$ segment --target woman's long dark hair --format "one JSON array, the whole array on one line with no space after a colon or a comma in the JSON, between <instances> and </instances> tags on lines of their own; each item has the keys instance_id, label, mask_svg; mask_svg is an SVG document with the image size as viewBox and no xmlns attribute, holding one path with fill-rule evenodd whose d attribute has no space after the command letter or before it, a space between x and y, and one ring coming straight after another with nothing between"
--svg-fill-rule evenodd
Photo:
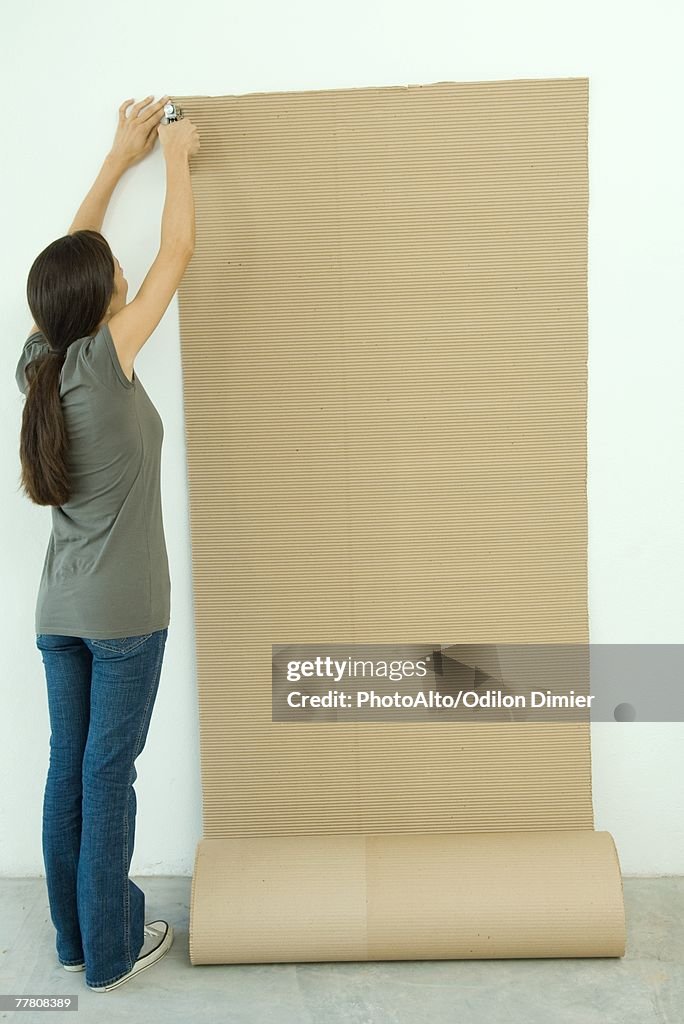
<instances>
[{"instance_id":1,"label":"woman's long dark hair","mask_svg":"<svg viewBox=\"0 0 684 1024\"><path fill-rule=\"evenodd\" d=\"M27 392L23 412L20 438L21 488L35 504L57 506L65 504L70 498L70 483L67 462L67 436L59 392L61 370L68 347L75 340L94 335L106 314L114 293L115 279L114 258L107 240L98 231L83 229L53 240L35 259L27 278L27 300L34 320L50 346L50 351L26 365Z\"/></svg>"}]
</instances>

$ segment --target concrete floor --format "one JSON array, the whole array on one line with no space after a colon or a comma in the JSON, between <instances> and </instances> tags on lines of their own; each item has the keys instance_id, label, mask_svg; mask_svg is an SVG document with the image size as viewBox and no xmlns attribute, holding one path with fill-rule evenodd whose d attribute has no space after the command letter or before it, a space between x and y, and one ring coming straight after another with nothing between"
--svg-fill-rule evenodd
<instances>
[{"instance_id":1,"label":"concrete floor","mask_svg":"<svg viewBox=\"0 0 684 1024\"><path fill-rule=\"evenodd\" d=\"M146 895L147 919L166 918L175 928L174 946L162 961L109 994L87 991L82 974L69 974L57 963L44 879L0 879L0 994L18 995L79 995L78 1017L65 1017L83 1023L106 1018L108 1023L144 1020L247 1024L493 1024L684 1024L684 878L624 879L628 929L627 956L606 959L359 962L249 965L190 965L188 953L188 919L191 879L182 877L134 877ZM0 1011L0 1020L54 1020L53 1011Z\"/></svg>"}]
</instances>

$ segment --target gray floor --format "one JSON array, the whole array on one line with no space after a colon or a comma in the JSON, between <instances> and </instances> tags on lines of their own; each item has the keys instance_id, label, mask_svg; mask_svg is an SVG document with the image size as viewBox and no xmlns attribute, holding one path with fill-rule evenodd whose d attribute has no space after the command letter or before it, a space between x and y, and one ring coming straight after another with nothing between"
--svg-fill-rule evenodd
<instances>
[{"instance_id":1,"label":"gray floor","mask_svg":"<svg viewBox=\"0 0 684 1024\"><path fill-rule=\"evenodd\" d=\"M558 960L441 961L191 966L188 954L188 915L191 879L178 877L134 878L146 894L147 921L161 916L174 924L175 944L163 960L111 993L93 993L86 990L83 974L68 974L57 963L44 879L0 879L0 993L14 995L79 995L78 1017L60 1013L58 1018L86 1022L104 1017L109 1021L192 1021L255 1024L438 1024L570 1024L684 1024L684 878L624 879L628 929L627 955L623 958ZM55 1020L53 1013L0 1010L0 1020Z\"/></svg>"}]
</instances>

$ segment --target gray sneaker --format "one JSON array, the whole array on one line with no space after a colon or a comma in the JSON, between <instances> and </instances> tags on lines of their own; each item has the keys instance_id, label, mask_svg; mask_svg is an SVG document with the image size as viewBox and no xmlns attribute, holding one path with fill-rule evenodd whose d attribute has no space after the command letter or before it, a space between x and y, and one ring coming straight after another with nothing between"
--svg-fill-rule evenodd
<instances>
[{"instance_id":1,"label":"gray sneaker","mask_svg":"<svg viewBox=\"0 0 684 1024\"><path fill-rule=\"evenodd\" d=\"M91 991L104 992L112 990L130 979L162 958L170 948L173 942L174 934L172 926L163 920L156 920L144 927L145 940L133 968L127 974L105 986L87 986Z\"/></svg>"}]
</instances>

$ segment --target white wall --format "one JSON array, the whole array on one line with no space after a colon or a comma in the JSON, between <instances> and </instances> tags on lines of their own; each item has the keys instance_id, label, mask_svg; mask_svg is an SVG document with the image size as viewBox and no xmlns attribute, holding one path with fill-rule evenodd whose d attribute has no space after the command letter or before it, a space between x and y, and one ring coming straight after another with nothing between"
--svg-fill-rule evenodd
<instances>
[{"instance_id":1,"label":"white wall","mask_svg":"<svg viewBox=\"0 0 684 1024\"><path fill-rule=\"evenodd\" d=\"M240 93L468 81L581 76L590 78L589 480L591 637L594 643L683 643L682 584L684 573L682 434L683 329L682 98L680 67L684 14L681 5L657 0L646 6L621 3L460 3L351 0L337 6L305 0L234 5L215 2L95 5L89 2L10 2L3 16L2 113L2 369L2 588L0 596L4 644L0 728L0 875L43 875L40 829L49 735L43 671L33 632L34 601L50 527L49 510L34 506L18 492L18 443L21 400L13 379L15 363L32 321L25 299L26 275L35 256L51 239L65 233L112 141L118 105L129 96ZM201 795L188 514L177 306L175 302L135 364L164 421L163 502L172 580L172 618L161 684L146 748L137 762L139 812L132 873L191 874L196 841L201 833ZM614 834L625 874L684 873L684 724L599 724L592 729L596 827ZM164 194L163 161L157 150L127 174L116 190L103 229L124 266L132 297L156 253Z\"/></svg>"}]
</instances>

